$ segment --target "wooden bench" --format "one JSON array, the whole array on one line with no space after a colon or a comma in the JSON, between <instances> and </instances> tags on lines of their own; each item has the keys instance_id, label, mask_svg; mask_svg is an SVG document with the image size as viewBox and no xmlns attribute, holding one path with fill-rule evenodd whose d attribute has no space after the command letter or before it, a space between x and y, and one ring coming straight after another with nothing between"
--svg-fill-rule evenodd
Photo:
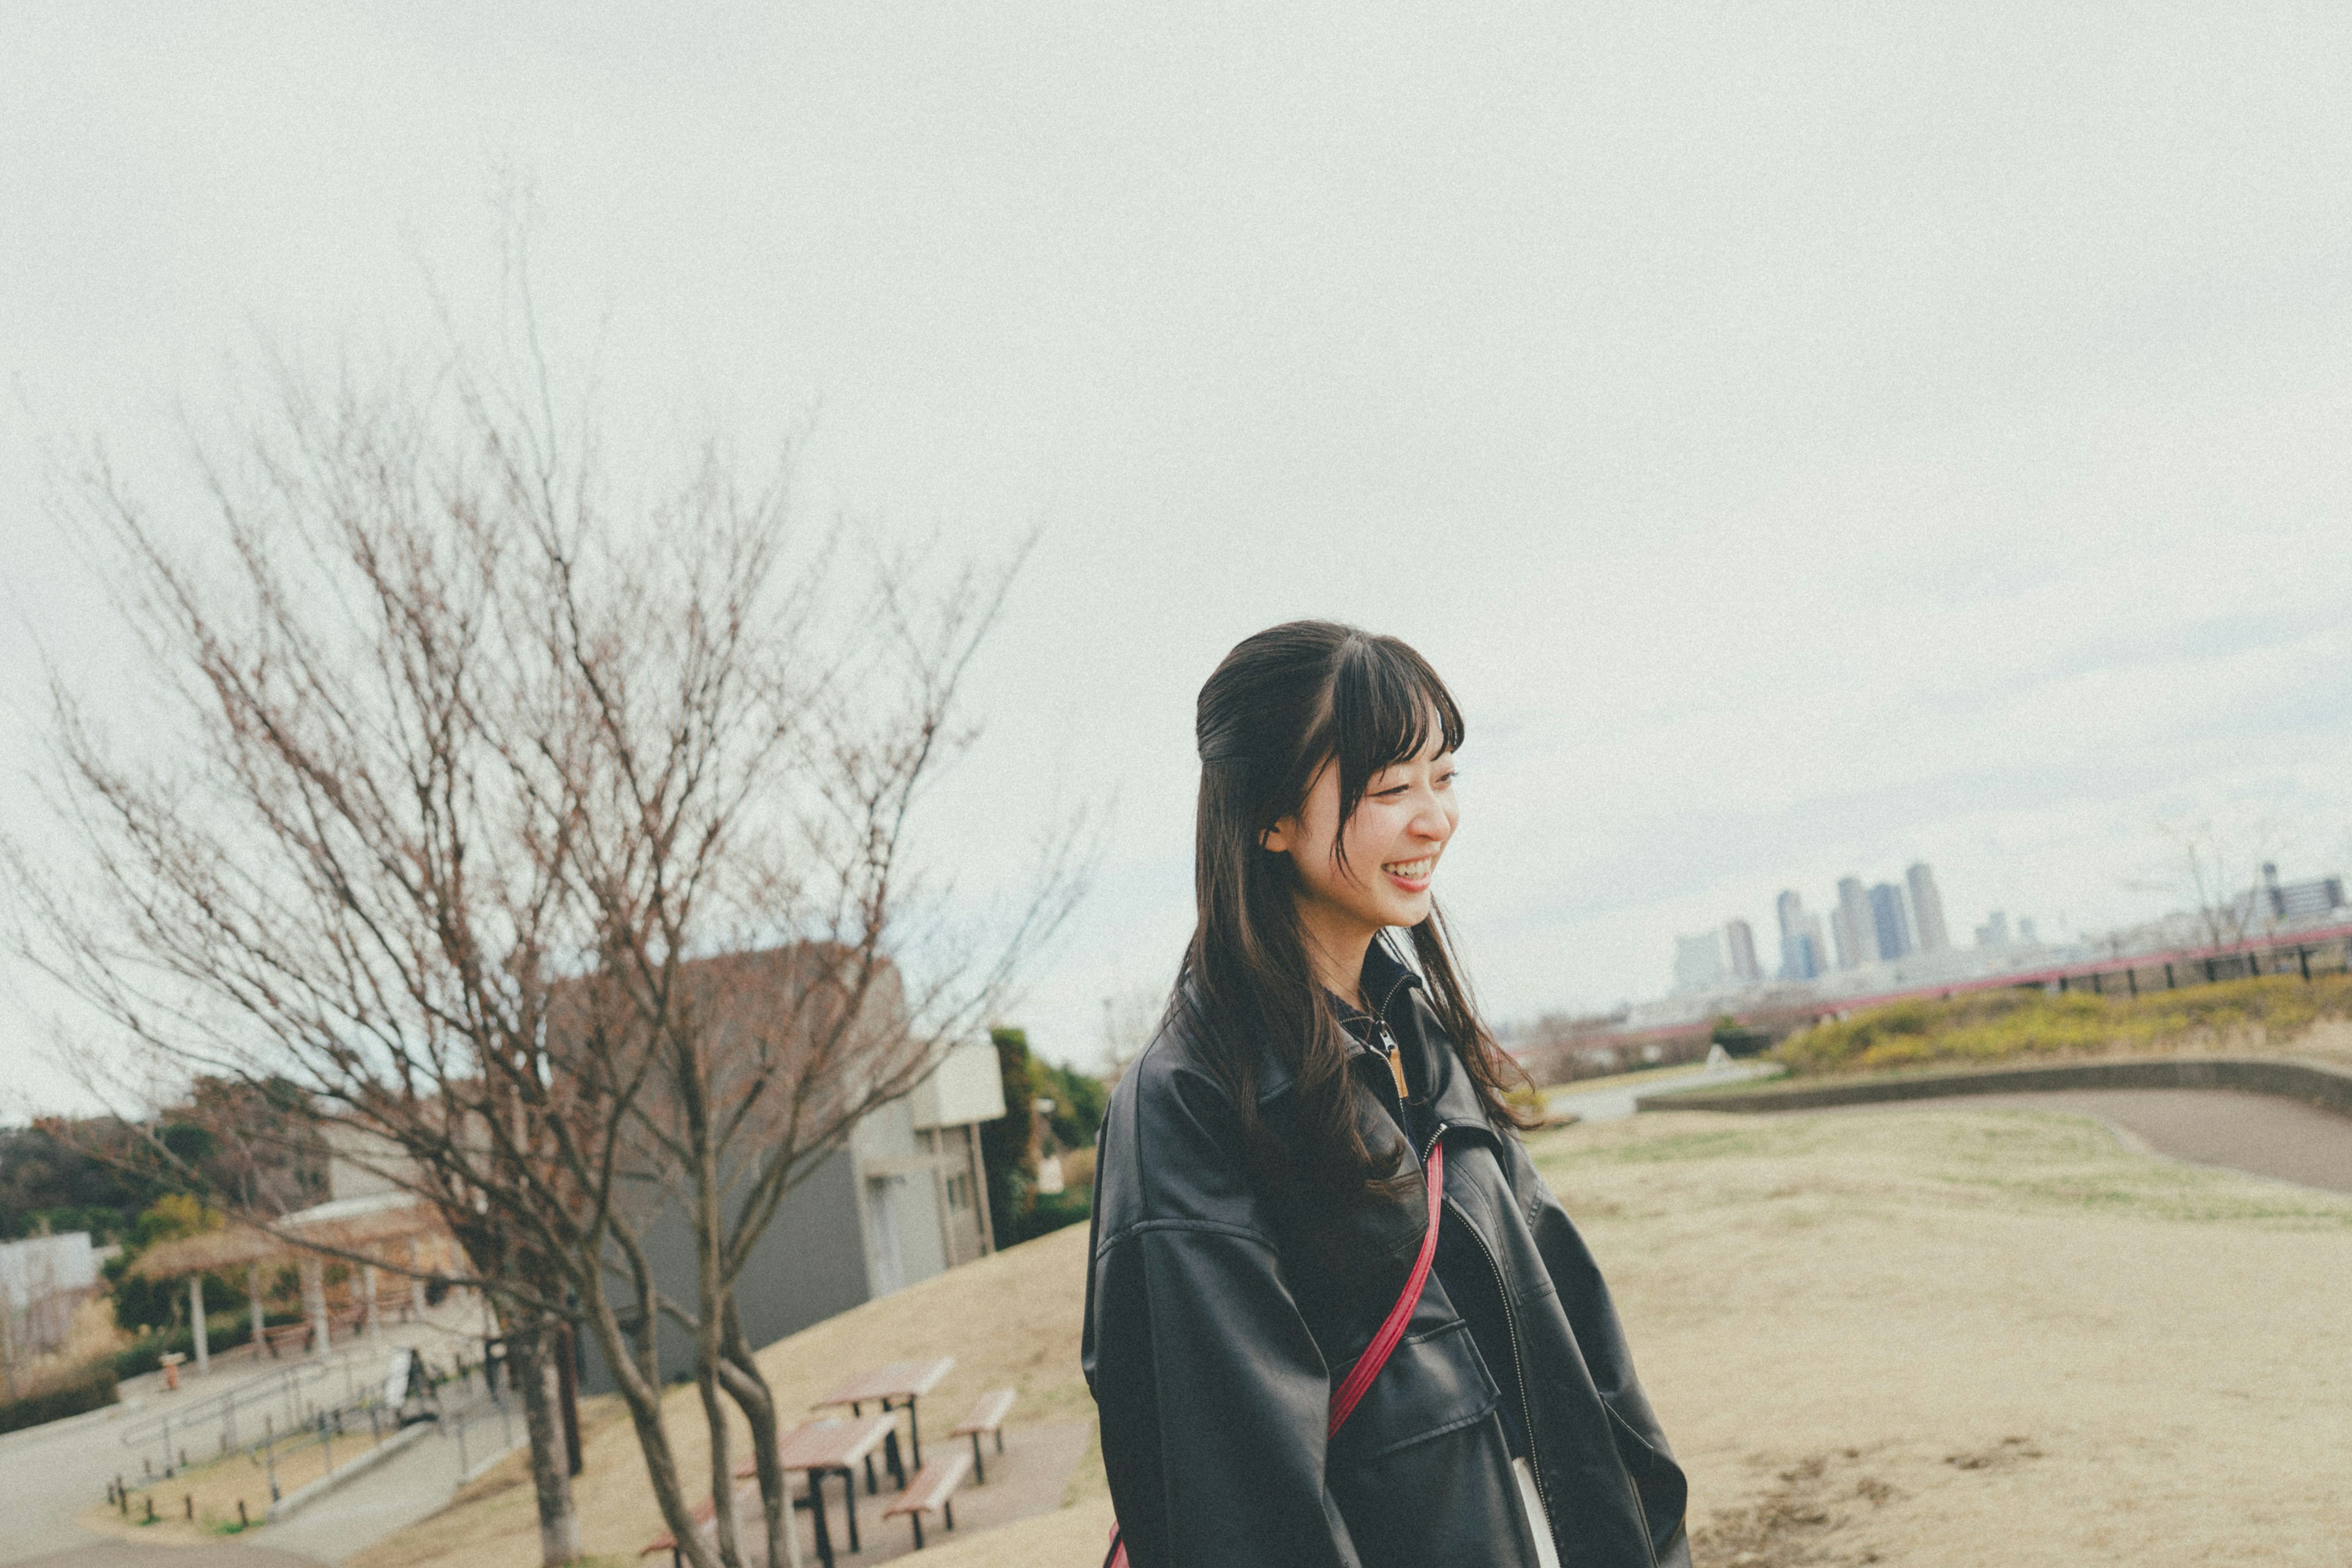
<instances>
[{"instance_id":1,"label":"wooden bench","mask_svg":"<svg viewBox=\"0 0 2352 1568\"><path fill-rule=\"evenodd\" d=\"M981 1437L984 1434L993 1436L996 1452L1003 1453L1003 1424L1014 1404L1017 1396L1015 1388L1004 1388L988 1392L982 1395L951 1435L971 1436L973 1465L979 1484L985 1484L984 1464L982 1456Z\"/></svg>"},{"instance_id":2,"label":"wooden bench","mask_svg":"<svg viewBox=\"0 0 2352 1568\"><path fill-rule=\"evenodd\" d=\"M935 1510L941 1513L947 1529L953 1530L952 1495L971 1468L971 1462L961 1451L951 1451L923 1465L900 1495L885 1511L885 1518L904 1514L911 1519L915 1548L923 1547L923 1515Z\"/></svg>"},{"instance_id":3,"label":"wooden bench","mask_svg":"<svg viewBox=\"0 0 2352 1568\"><path fill-rule=\"evenodd\" d=\"M674 1568L682 1568L683 1555L680 1544L673 1534L666 1532L642 1547L638 1556L643 1557L664 1552L671 1553ZM716 1518L716 1498L706 1498L698 1507L691 1517L692 1532L698 1537L713 1529ZM756 1486L747 1488L739 1486L736 1496L739 1520L744 1517L743 1508L747 1496L757 1512L758 1494Z\"/></svg>"}]
</instances>

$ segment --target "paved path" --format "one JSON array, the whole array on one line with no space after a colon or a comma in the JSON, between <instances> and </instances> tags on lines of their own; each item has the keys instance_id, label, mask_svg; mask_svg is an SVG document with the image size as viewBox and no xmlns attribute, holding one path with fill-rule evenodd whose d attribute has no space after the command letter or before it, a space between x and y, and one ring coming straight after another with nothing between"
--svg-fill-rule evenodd
<instances>
[{"instance_id":1,"label":"paved path","mask_svg":"<svg viewBox=\"0 0 2352 1568\"><path fill-rule=\"evenodd\" d=\"M1628 1076L1601 1089L1578 1090L1573 1084L1551 1087L1544 1092L1547 1108L1555 1113L1568 1112L1585 1121L1613 1120L1634 1115L1636 1096L1726 1085L1759 1076L1774 1070L1767 1064L1735 1059L1704 1068L1697 1072L1674 1071L1654 1075Z\"/></svg>"},{"instance_id":2,"label":"paved path","mask_svg":"<svg viewBox=\"0 0 2352 1568\"><path fill-rule=\"evenodd\" d=\"M93 1540L88 1544L20 1562L19 1568L316 1568L315 1560L266 1548L235 1542L185 1546L156 1546L130 1542Z\"/></svg>"},{"instance_id":3,"label":"paved path","mask_svg":"<svg viewBox=\"0 0 2352 1568\"><path fill-rule=\"evenodd\" d=\"M184 1374L179 1394L165 1393L156 1373L129 1380L121 1386L126 1404L88 1415L0 1436L0 1564L38 1563L61 1568L124 1568L154 1561L167 1568L290 1568L291 1564L337 1561L444 1503L456 1487L455 1442L434 1436L315 1505L315 1513L269 1530L279 1551L233 1542L184 1547L120 1542L81 1528L75 1516L103 1499L110 1478L122 1474L138 1483L142 1448L125 1447L122 1437L176 1408L194 1407L232 1388L268 1387L293 1363L222 1357L207 1375ZM422 1322L388 1326L385 1343L352 1345L352 1387L382 1375L383 1357L392 1344L422 1345L445 1363L455 1333L445 1325ZM494 1421L469 1431L468 1461L477 1463L497 1447ZM203 1452L215 1430L208 1425L198 1434L174 1438ZM347 1382L338 1371L326 1380L339 1398Z\"/></svg>"},{"instance_id":4,"label":"paved path","mask_svg":"<svg viewBox=\"0 0 2352 1568\"><path fill-rule=\"evenodd\" d=\"M2292 1100L2239 1090L2185 1089L2086 1089L1968 1095L1771 1113L1778 1115L1840 1115L1919 1110L1942 1105L1970 1109L2019 1109L2098 1116L2165 1156L2336 1192L2352 1194L2352 1119Z\"/></svg>"}]
</instances>

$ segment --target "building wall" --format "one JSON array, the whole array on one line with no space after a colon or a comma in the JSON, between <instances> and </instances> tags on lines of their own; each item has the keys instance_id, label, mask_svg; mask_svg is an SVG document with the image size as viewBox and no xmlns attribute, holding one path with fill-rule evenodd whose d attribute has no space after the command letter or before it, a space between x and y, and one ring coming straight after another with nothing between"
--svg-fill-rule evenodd
<instances>
[{"instance_id":1,"label":"building wall","mask_svg":"<svg viewBox=\"0 0 2352 1568\"><path fill-rule=\"evenodd\" d=\"M746 1267L738 1294L746 1336L760 1347L866 1301L985 1255L990 1250L976 1127L968 1121L918 1125L929 1118L1003 1114L994 1047L982 1041L989 1082L976 1081L969 1049L951 1053L936 1079L862 1118L847 1142L789 1193ZM691 1232L683 1213L671 1205L648 1229L646 1247L661 1290L690 1301L697 1272ZM665 1380L691 1371L691 1341L673 1324L664 1323L657 1336ZM586 1345L582 1385L589 1393L610 1391L614 1380L593 1344Z\"/></svg>"},{"instance_id":2,"label":"building wall","mask_svg":"<svg viewBox=\"0 0 2352 1568\"><path fill-rule=\"evenodd\" d=\"M1838 906L1832 919L1839 968L1849 971L1880 959L1867 896L1858 879L1848 877L1837 882Z\"/></svg>"},{"instance_id":3,"label":"building wall","mask_svg":"<svg viewBox=\"0 0 2352 1568\"><path fill-rule=\"evenodd\" d=\"M1910 952L1915 946L1902 888L1893 883L1882 883L1873 887L1869 892L1870 916L1878 956L1882 961L1899 958Z\"/></svg>"},{"instance_id":4,"label":"building wall","mask_svg":"<svg viewBox=\"0 0 2352 1568\"><path fill-rule=\"evenodd\" d=\"M1940 952L1950 946L1948 928L1939 893L1930 867L1925 861L1912 865L1906 871L1906 880L1919 949L1926 952Z\"/></svg>"}]
</instances>

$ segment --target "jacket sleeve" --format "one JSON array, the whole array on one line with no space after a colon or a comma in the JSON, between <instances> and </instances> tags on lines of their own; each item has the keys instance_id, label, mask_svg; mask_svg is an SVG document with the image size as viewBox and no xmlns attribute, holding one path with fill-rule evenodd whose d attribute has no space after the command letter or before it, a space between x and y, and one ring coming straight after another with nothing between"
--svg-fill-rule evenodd
<instances>
[{"instance_id":1,"label":"jacket sleeve","mask_svg":"<svg viewBox=\"0 0 2352 1568\"><path fill-rule=\"evenodd\" d=\"M1359 1558L1324 1479L1329 1371L1284 1280L1276 1244L1250 1215L1228 1141L1216 1135L1214 1107L1160 1104L1140 1119L1152 1129L1147 1148L1119 1147L1139 1124L1131 1104L1107 1119L1097 1166L1097 1216L1111 1212L1091 1258L1084 1351L1086 1372L1098 1405L1104 1462L1132 1568L1355 1568ZM1159 1205L1104 1186L1152 1186L1146 1161L1184 1161L1181 1191ZM1162 1095L1196 1101L1196 1092L1161 1085Z\"/></svg>"}]
</instances>

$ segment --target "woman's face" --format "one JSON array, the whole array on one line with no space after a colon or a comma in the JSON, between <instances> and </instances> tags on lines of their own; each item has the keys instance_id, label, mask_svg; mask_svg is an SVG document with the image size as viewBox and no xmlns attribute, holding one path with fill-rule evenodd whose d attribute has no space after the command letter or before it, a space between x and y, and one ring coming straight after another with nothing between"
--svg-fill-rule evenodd
<instances>
[{"instance_id":1,"label":"woman's face","mask_svg":"<svg viewBox=\"0 0 2352 1568\"><path fill-rule=\"evenodd\" d=\"M1433 723L1421 753L1375 774L1353 816L1341 826L1338 770L1328 763L1316 776L1297 815L1281 819L1265 837L1267 848L1291 856L1298 872L1301 914L1323 943L1354 945L1383 927L1417 925L1430 915L1434 868L1458 822L1454 759ZM1344 863L1337 852L1344 838Z\"/></svg>"}]
</instances>

